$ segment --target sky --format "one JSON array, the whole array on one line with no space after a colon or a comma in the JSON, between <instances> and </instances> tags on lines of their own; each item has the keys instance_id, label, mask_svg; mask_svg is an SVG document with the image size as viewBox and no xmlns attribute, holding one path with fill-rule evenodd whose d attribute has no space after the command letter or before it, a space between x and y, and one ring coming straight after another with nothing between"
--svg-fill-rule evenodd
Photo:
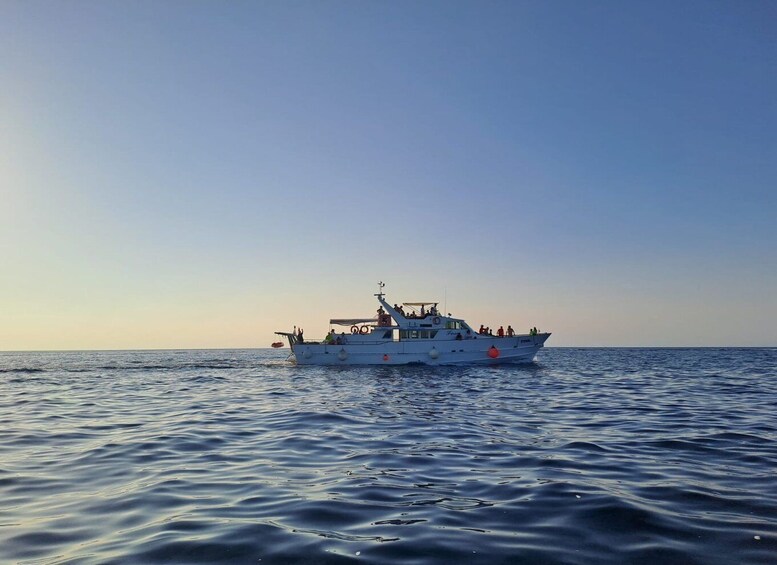
<instances>
[{"instance_id":1,"label":"sky","mask_svg":"<svg viewBox=\"0 0 777 565\"><path fill-rule=\"evenodd\" d=\"M472 324L552 331L548 346L777 346L777 4L771 2L471 1L84 1L0 1L0 350L268 347L276 331L303 326L307 338L324 337L330 318L372 316L380 279L390 302L433 300Z\"/></svg>"}]
</instances>

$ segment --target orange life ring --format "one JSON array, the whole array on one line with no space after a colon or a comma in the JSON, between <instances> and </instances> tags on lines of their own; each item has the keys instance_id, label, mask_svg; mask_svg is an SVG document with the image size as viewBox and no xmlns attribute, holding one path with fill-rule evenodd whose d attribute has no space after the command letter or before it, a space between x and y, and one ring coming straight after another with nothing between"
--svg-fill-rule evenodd
<instances>
[{"instance_id":1,"label":"orange life ring","mask_svg":"<svg viewBox=\"0 0 777 565\"><path fill-rule=\"evenodd\" d=\"M368 333L369 331L369 330L368 326L364 325L363 324L359 330L359 334L364 335Z\"/></svg>"},{"instance_id":2,"label":"orange life ring","mask_svg":"<svg viewBox=\"0 0 777 565\"><path fill-rule=\"evenodd\" d=\"M440 324L441 318L437 316L438 317L434 317L433 320L432 320L435 325Z\"/></svg>"},{"instance_id":3,"label":"orange life ring","mask_svg":"<svg viewBox=\"0 0 777 565\"><path fill-rule=\"evenodd\" d=\"M351 328L351 332L352 334L356 334L359 333L359 329L358 326L354 325Z\"/></svg>"}]
</instances>

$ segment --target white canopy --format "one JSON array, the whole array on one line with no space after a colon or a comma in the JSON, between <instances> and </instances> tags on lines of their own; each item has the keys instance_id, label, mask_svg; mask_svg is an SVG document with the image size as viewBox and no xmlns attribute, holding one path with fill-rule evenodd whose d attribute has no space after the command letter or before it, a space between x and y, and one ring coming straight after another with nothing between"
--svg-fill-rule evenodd
<instances>
[{"instance_id":1,"label":"white canopy","mask_svg":"<svg viewBox=\"0 0 777 565\"><path fill-rule=\"evenodd\" d=\"M357 325L362 324L375 323L375 318L356 318L352 319L330 319L330 324L337 325Z\"/></svg>"}]
</instances>

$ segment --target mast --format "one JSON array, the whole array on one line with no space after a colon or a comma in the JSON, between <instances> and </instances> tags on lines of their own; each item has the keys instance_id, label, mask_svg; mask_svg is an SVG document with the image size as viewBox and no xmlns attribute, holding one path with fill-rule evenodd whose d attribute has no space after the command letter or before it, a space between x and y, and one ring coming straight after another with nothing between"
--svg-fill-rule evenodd
<instances>
[{"instance_id":1,"label":"mast","mask_svg":"<svg viewBox=\"0 0 777 565\"><path fill-rule=\"evenodd\" d=\"M391 305L386 302L384 298L384 294L382 290L386 285L381 281L378 283L379 287L379 292L375 295L380 303L388 314L392 317L398 326L402 325L401 321L403 318L398 311L394 309Z\"/></svg>"}]
</instances>

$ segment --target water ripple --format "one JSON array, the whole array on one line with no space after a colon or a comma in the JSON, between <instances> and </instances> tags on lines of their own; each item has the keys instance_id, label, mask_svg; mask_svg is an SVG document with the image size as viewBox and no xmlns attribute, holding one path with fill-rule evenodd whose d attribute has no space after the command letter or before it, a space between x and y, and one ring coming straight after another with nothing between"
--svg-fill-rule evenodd
<instances>
[{"instance_id":1,"label":"water ripple","mask_svg":"<svg viewBox=\"0 0 777 565\"><path fill-rule=\"evenodd\" d=\"M542 350L538 363L524 367L293 367L278 351L219 351L0 353L0 561L26 563L287 562L354 563L774 563L777 548L777 349L552 349Z\"/></svg>"}]
</instances>

